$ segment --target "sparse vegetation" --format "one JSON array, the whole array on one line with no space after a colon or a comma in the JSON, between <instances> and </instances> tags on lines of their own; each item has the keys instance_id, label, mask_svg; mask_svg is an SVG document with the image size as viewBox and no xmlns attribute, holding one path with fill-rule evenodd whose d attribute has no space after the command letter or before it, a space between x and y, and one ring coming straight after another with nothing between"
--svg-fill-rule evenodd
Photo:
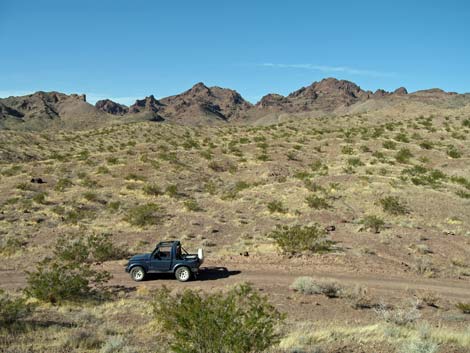
<instances>
[{"instance_id":1,"label":"sparse vegetation","mask_svg":"<svg viewBox=\"0 0 470 353\"><path fill-rule=\"evenodd\" d=\"M156 294L152 303L155 319L161 324L163 329L171 336L170 345L173 351L182 353L205 352L231 352L246 353L263 351L279 341L280 335L276 329L283 317L268 301L266 297L260 295L251 287L247 284L238 286L225 293L216 293L203 295L190 290L174 295L166 288L160 289Z\"/></svg>"},{"instance_id":2,"label":"sparse vegetation","mask_svg":"<svg viewBox=\"0 0 470 353\"><path fill-rule=\"evenodd\" d=\"M379 202L381 205L384 211L390 214L395 215L403 215L408 213L408 209L405 204L401 201L399 197L395 196L387 196L387 197L380 199Z\"/></svg>"},{"instance_id":3,"label":"sparse vegetation","mask_svg":"<svg viewBox=\"0 0 470 353\"><path fill-rule=\"evenodd\" d=\"M380 233L380 231L384 229L385 224L384 220L379 217L375 215L368 215L363 218L361 222L364 226L366 229L370 230L375 233Z\"/></svg>"},{"instance_id":4,"label":"sparse vegetation","mask_svg":"<svg viewBox=\"0 0 470 353\"><path fill-rule=\"evenodd\" d=\"M154 203L147 203L147 204L136 206L129 210L126 217L126 221L135 226L140 226L140 227L159 224L163 220L162 208Z\"/></svg>"},{"instance_id":5,"label":"sparse vegetation","mask_svg":"<svg viewBox=\"0 0 470 353\"><path fill-rule=\"evenodd\" d=\"M307 251L307 252L322 253L331 251L333 243L330 239L328 239L326 231L317 224L310 226L304 226L304 227L297 225L289 227L290 226L279 226L268 235L275 240L277 244L284 253L295 254Z\"/></svg>"}]
</instances>

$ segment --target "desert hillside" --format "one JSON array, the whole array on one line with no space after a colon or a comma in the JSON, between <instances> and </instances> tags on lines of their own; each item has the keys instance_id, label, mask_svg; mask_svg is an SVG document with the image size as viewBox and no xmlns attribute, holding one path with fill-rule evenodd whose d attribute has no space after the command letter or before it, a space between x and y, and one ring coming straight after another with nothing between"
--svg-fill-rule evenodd
<instances>
[{"instance_id":1,"label":"desert hillside","mask_svg":"<svg viewBox=\"0 0 470 353\"><path fill-rule=\"evenodd\" d=\"M167 352L169 341L165 335L148 335L156 329L149 303L155 290L164 284L176 293L188 288L212 292L247 280L287 316L281 328L282 338L271 352L394 352L414 344L434 344L442 352L469 352L470 346L468 305L470 298L470 112L467 96L433 90L408 94L403 88L393 92L366 92L351 83L326 80L286 96L270 95L253 106L235 92L198 84L181 95L158 100L150 96L130 107L103 101L91 109L81 96L33 95L22 103L15 99L0 100L0 112L8 129L0 130L0 287L16 294L27 286L25 271L34 271L34 264L51 255L58 239L104 234L124 253L119 259L93 263L94 268L107 270L114 276L106 285L112 296L105 300L60 305L38 304L27 329L12 335L2 330L1 342L15 352L65 352L98 352L118 341L134 352ZM169 276L136 283L123 271L128 255L151 251L159 240L179 238L187 249L206 248L206 274L187 284L178 283ZM276 230L289 238L296 227L314 229L321 234L321 251L282 251L273 235ZM81 113L89 109L101 123L91 128L73 129L72 105ZM46 114L50 127L39 132L17 130L10 120L44 121ZM208 124L184 124L195 116L211 120ZM314 284L299 286L299 277L308 276ZM34 101L34 115L28 113L29 100ZM65 130L54 122L64 121Z\"/></svg>"}]
</instances>

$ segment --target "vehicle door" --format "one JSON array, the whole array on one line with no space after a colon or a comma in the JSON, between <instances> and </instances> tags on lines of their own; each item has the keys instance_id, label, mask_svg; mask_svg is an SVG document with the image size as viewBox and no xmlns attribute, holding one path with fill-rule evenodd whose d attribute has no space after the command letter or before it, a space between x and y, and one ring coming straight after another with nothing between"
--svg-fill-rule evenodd
<instances>
[{"instance_id":1,"label":"vehicle door","mask_svg":"<svg viewBox=\"0 0 470 353\"><path fill-rule=\"evenodd\" d=\"M150 271L163 272L171 270L172 260L172 246L159 246L154 252L150 261Z\"/></svg>"}]
</instances>

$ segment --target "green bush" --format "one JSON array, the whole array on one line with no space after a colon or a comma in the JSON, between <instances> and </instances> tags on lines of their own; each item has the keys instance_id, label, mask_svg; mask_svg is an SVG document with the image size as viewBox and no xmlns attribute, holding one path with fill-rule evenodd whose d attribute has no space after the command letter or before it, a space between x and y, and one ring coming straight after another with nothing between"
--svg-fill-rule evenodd
<instances>
[{"instance_id":1,"label":"green bush","mask_svg":"<svg viewBox=\"0 0 470 353\"><path fill-rule=\"evenodd\" d=\"M154 184L148 184L143 187L143 191L146 195L153 196L158 196L163 194L162 190L161 189L158 185Z\"/></svg>"},{"instance_id":2,"label":"green bush","mask_svg":"<svg viewBox=\"0 0 470 353\"><path fill-rule=\"evenodd\" d=\"M456 308L460 310L462 313L466 314L470 314L470 301L469 303L465 303L461 302L456 304Z\"/></svg>"},{"instance_id":3,"label":"green bush","mask_svg":"<svg viewBox=\"0 0 470 353\"><path fill-rule=\"evenodd\" d=\"M268 203L267 206L270 213L286 213L287 211L287 210L283 204L282 201L278 200L275 200Z\"/></svg>"},{"instance_id":4,"label":"green bush","mask_svg":"<svg viewBox=\"0 0 470 353\"><path fill-rule=\"evenodd\" d=\"M274 239L283 252L291 254L295 254L303 252L323 253L331 251L334 242L327 238L327 232L317 224L310 226L303 226L297 225L289 227L290 226L279 226L273 231L269 235L270 238Z\"/></svg>"},{"instance_id":5,"label":"green bush","mask_svg":"<svg viewBox=\"0 0 470 353\"><path fill-rule=\"evenodd\" d=\"M462 155L462 153L453 146L449 146L447 150L447 155L452 158L456 159L461 157Z\"/></svg>"},{"instance_id":6,"label":"green bush","mask_svg":"<svg viewBox=\"0 0 470 353\"><path fill-rule=\"evenodd\" d=\"M60 192L64 192L67 188L71 187L73 184L69 179L65 179L59 179L56 184L55 186L55 190Z\"/></svg>"},{"instance_id":7,"label":"green bush","mask_svg":"<svg viewBox=\"0 0 470 353\"><path fill-rule=\"evenodd\" d=\"M98 270L92 267L92 262L109 260L122 258L125 254L123 250L115 246L111 241L109 234L94 234L85 237L69 235L59 238L55 244L52 257L43 260L39 262L34 272L27 272L28 285L26 291L28 295L52 303L86 298L99 293L100 286L109 280L111 276L108 272Z\"/></svg>"},{"instance_id":8,"label":"green bush","mask_svg":"<svg viewBox=\"0 0 470 353\"><path fill-rule=\"evenodd\" d=\"M97 293L100 286L111 278L110 274L105 271L98 271L94 269L87 263L72 261L64 261L59 258L48 258L38 263L35 272L27 272L27 280L28 284L25 291L28 295L44 301L53 303L87 298Z\"/></svg>"},{"instance_id":9,"label":"green bush","mask_svg":"<svg viewBox=\"0 0 470 353\"><path fill-rule=\"evenodd\" d=\"M396 142L389 140L385 140L387 141L384 141L382 145L383 145L384 148L392 150L396 149L397 145L397 143Z\"/></svg>"},{"instance_id":10,"label":"green bush","mask_svg":"<svg viewBox=\"0 0 470 353\"><path fill-rule=\"evenodd\" d=\"M185 201L184 200L184 205L187 210L190 211L197 212L202 211L202 209L200 205L198 204L197 200L191 198Z\"/></svg>"},{"instance_id":11,"label":"green bush","mask_svg":"<svg viewBox=\"0 0 470 353\"><path fill-rule=\"evenodd\" d=\"M114 244L111 239L111 234L105 233L93 234L85 236L72 234L66 235L58 239L55 245L53 252L55 258L61 261L82 263L83 262L90 263L121 259L127 255L126 251Z\"/></svg>"},{"instance_id":12,"label":"green bush","mask_svg":"<svg viewBox=\"0 0 470 353\"><path fill-rule=\"evenodd\" d=\"M414 156L413 155L410 150L406 148L402 148L396 153L395 158L399 163L403 163L404 164L409 163L410 158Z\"/></svg>"},{"instance_id":13,"label":"green bush","mask_svg":"<svg viewBox=\"0 0 470 353\"><path fill-rule=\"evenodd\" d=\"M383 211L393 215L403 215L408 213L408 209L405 204L401 201L399 197L393 196L387 196L387 197L380 199L379 202L382 205Z\"/></svg>"},{"instance_id":14,"label":"green bush","mask_svg":"<svg viewBox=\"0 0 470 353\"><path fill-rule=\"evenodd\" d=\"M125 220L131 224L135 226L141 226L141 227L149 225L154 225L160 223L163 217L161 212L161 208L157 205L153 203L147 203L149 204L140 205L133 208L129 210Z\"/></svg>"},{"instance_id":15,"label":"green bush","mask_svg":"<svg viewBox=\"0 0 470 353\"><path fill-rule=\"evenodd\" d=\"M12 327L10 325L17 323L22 319L26 317L31 313L32 307L31 305L27 304L25 298L15 298L11 296L7 293L4 290L0 289L0 328Z\"/></svg>"},{"instance_id":16,"label":"green bush","mask_svg":"<svg viewBox=\"0 0 470 353\"><path fill-rule=\"evenodd\" d=\"M261 296L257 291L247 284L237 286L225 293L212 293L203 296L197 292L189 290L174 295L166 288L158 290L153 300L152 305L155 318L170 337L170 346L174 352L183 353L215 352L220 353L244 353L261 352L279 342L280 336L277 330L277 326L285 317L274 308L265 296Z\"/></svg>"},{"instance_id":17,"label":"green bush","mask_svg":"<svg viewBox=\"0 0 470 353\"><path fill-rule=\"evenodd\" d=\"M32 199L33 201L39 204L44 204L46 203L46 199L47 193L43 192L39 192L34 195Z\"/></svg>"},{"instance_id":18,"label":"green bush","mask_svg":"<svg viewBox=\"0 0 470 353\"><path fill-rule=\"evenodd\" d=\"M364 226L365 228L374 232L375 233L380 233L380 231L384 229L385 223L380 217L373 215L366 215L361 222Z\"/></svg>"},{"instance_id":19,"label":"green bush","mask_svg":"<svg viewBox=\"0 0 470 353\"><path fill-rule=\"evenodd\" d=\"M309 207L313 208L314 209L326 209L331 208L331 205L327 202L328 201L324 198L313 194L306 197L306 201Z\"/></svg>"}]
</instances>

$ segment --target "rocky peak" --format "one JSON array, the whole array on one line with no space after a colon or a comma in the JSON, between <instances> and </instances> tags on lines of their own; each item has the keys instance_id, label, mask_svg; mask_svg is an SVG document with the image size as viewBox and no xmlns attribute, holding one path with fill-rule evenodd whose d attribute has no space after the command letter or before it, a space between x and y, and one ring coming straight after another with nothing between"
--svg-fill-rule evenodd
<instances>
[{"instance_id":1,"label":"rocky peak","mask_svg":"<svg viewBox=\"0 0 470 353\"><path fill-rule=\"evenodd\" d=\"M396 89L393 93L393 94L398 95L407 95L408 93L407 89L404 87L400 87Z\"/></svg>"},{"instance_id":2,"label":"rocky peak","mask_svg":"<svg viewBox=\"0 0 470 353\"><path fill-rule=\"evenodd\" d=\"M153 95L151 95L141 100L137 100L134 104L129 107L129 113L138 113L143 111L152 112L157 112L161 109L162 105Z\"/></svg>"},{"instance_id":3,"label":"rocky peak","mask_svg":"<svg viewBox=\"0 0 470 353\"><path fill-rule=\"evenodd\" d=\"M268 94L264 96L263 96L260 101L255 105L260 108L278 107L288 102L287 98L279 94Z\"/></svg>"},{"instance_id":4,"label":"rocky peak","mask_svg":"<svg viewBox=\"0 0 470 353\"><path fill-rule=\"evenodd\" d=\"M95 103L95 107L100 110L110 114L117 115L122 115L126 114L129 110L129 108L125 106L108 99L103 99L105 100L100 100Z\"/></svg>"}]
</instances>

